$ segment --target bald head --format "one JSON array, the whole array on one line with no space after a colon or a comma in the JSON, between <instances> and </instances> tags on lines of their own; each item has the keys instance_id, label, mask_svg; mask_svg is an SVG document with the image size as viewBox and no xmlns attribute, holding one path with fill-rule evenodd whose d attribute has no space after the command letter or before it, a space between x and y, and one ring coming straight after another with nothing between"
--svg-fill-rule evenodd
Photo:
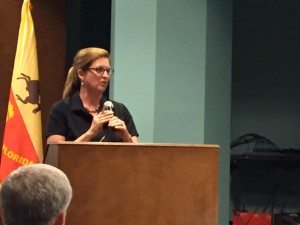
<instances>
[{"instance_id":1,"label":"bald head","mask_svg":"<svg viewBox=\"0 0 300 225\"><path fill-rule=\"evenodd\" d=\"M34 164L20 167L8 175L2 185L1 192L2 216L5 225L48 225L53 224L52 221L55 221L58 215L65 212L69 205L72 197L72 189L69 181L66 175L60 170L52 166L45 164Z\"/></svg>"}]
</instances>

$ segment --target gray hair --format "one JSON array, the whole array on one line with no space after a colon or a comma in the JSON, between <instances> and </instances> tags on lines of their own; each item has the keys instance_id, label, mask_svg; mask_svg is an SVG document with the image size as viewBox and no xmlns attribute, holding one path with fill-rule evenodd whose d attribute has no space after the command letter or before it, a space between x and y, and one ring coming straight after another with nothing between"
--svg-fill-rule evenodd
<instances>
[{"instance_id":1,"label":"gray hair","mask_svg":"<svg viewBox=\"0 0 300 225\"><path fill-rule=\"evenodd\" d=\"M72 196L72 188L66 175L60 170L52 166L45 164L33 164L20 167L8 175L2 184L0 197L2 208L2 214L4 225L50 225L59 214L66 211L70 203Z\"/></svg>"}]
</instances>

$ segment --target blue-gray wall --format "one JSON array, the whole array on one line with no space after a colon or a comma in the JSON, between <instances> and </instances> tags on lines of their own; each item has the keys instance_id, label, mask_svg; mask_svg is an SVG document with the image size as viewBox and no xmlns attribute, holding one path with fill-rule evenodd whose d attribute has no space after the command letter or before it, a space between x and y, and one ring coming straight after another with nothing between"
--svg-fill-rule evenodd
<instances>
[{"instance_id":1,"label":"blue-gray wall","mask_svg":"<svg viewBox=\"0 0 300 225\"><path fill-rule=\"evenodd\" d=\"M220 151L219 220L219 224L228 224L229 218L229 160L231 93L231 60L232 6L230 1L225 3L221 0L189 0L185 1L177 0L156 0L150 1L132 0L113 1L112 12L112 43L111 47L113 64L116 71L112 80L110 88L110 95L113 99L125 103L132 113L140 134L140 142L220 144Z\"/></svg>"},{"instance_id":2,"label":"blue-gray wall","mask_svg":"<svg viewBox=\"0 0 300 225\"><path fill-rule=\"evenodd\" d=\"M156 92L155 88L156 76L156 35L157 5L156 1L149 1L131 0L129 1L113 1L112 10L112 39L111 50L113 65L115 72L111 80L110 89L110 97L125 104L129 109L133 116L139 132L141 142L154 142L154 120L155 98Z\"/></svg>"},{"instance_id":3,"label":"blue-gray wall","mask_svg":"<svg viewBox=\"0 0 300 225\"><path fill-rule=\"evenodd\" d=\"M232 32L232 1L212 0L207 0L207 18L206 69L206 81L205 85L206 89L205 116L204 121L205 119L205 143L217 143L220 145L219 194L219 224L222 225L228 224L231 216L229 200L230 193L229 189L230 183L230 176L229 172L230 164L230 152L231 130L231 86Z\"/></svg>"}]
</instances>

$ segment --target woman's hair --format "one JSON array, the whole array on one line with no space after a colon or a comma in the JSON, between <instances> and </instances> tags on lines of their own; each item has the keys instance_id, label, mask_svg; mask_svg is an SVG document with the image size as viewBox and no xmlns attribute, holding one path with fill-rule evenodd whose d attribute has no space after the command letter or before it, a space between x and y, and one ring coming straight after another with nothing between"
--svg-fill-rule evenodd
<instances>
[{"instance_id":1,"label":"woman's hair","mask_svg":"<svg viewBox=\"0 0 300 225\"><path fill-rule=\"evenodd\" d=\"M90 48L86 48L79 50L74 58L73 62L73 66L69 69L63 93L63 99L64 99L70 96L80 89L81 84L81 80L78 77L77 72L79 69L86 70L93 62L99 58L109 58L109 53L105 49L93 47L88 47Z\"/></svg>"}]
</instances>

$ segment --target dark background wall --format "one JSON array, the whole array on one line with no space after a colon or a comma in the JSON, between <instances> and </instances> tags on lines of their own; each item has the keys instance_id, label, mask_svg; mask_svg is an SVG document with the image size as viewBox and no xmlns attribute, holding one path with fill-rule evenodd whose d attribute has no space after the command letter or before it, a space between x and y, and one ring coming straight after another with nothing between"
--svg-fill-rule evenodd
<instances>
[{"instance_id":1,"label":"dark background wall","mask_svg":"<svg viewBox=\"0 0 300 225\"><path fill-rule=\"evenodd\" d=\"M256 133L268 138L281 148L300 148L300 89L299 89L300 77L300 1L296 0L249 0L245 1L235 0L233 6L233 52L232 75L232 138L236 138L247 133Z\"/></svg>"},{"instance_id":2,"label":"dark background wall","mask_svg":"<svg viewBox=\"0 0 300 225\"><path fill-rule=\"evenodd\" d=\"M244 1L234 0L233 9L233 53L232 76L232 139L247 133L256 133L266 137L280 148L295 148L300 149L300 90L299 86L300 82L300 1L294 0L250 0ZM299 212L299 201L300 195L299 190L299 154L292 156L286 161L282 161L262 160L255 163L255 160L238 164L231 173L231 193L233 209L238 211L244 208L250 211L280 213Z\"/></svg>"},{"instance_id":3,"label":"dark background wall","mask_svg":"<svg viewBox=\"0 0 300 225\"><path fill-rule=\"evenodd\" d=\"M66 67L69 68L72 64L73 58L77 51L82 48L89 47L98 47L103 48L110 51L111 29L111 0L69 0L68 9L67 31L66 54ZM105 92L108 97L109 94L109 85Z\"/></svg>"},{"instance_id":4,"label":"dark background wall","mask_svg":"<svg viewBox=\"0 0 300 225\"><path fill-rule=\"evenodd\" d=\"M72 63L73 57L80 48L96 46L94 47L100 47L110 51L110 42L111 20L111 0L69 0L68 8L68 12L67 41L66 45L67 47L67 66L70 66Z\"/></svg>"}]
</instances>

